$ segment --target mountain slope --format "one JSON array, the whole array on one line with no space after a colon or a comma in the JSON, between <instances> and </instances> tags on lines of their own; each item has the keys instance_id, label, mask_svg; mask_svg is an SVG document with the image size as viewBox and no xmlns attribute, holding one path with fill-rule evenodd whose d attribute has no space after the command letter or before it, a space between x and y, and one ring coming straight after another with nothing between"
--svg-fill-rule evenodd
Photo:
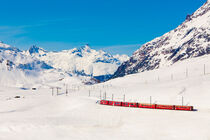
<instances>
[{"instance_id":1,"label":"mountain slope","mask_svg":"<svg viewBox=\"0 0 210 140\"><path fill-rule=\"evenodd\" d=\"M188 15L183 23L175 29L145 44L133 54L131 58L127 61L122 64L114 74L113 78L120 77L125 75L130 74L151 70L165 66L171 65L179 61L190 58L210 54L210 1L208 0L204 5L191 15Z\"/></svg>"}]
</instances>

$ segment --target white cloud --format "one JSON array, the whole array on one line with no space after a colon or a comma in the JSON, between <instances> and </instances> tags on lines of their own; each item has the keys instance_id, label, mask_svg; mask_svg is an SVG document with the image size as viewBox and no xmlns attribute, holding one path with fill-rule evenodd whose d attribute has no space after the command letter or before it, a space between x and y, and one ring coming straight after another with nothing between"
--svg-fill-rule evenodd
<instances>
[{"instance_id":1,"label":"white cloud","mask_svg":"<svg viewBox=\"0 0 210 140\"><path fill-rule=\"evenodd\" d=\"M19 27L15 26L0 26L0 41L2 41L9 44L9 45L16 46L16 44L20 43L21 42L28 39L28 38L23 35L27 32L25 30Z\"/></svg>"},{"instance_id":2,"label":"white cloud","mask_svg":"<svg viewBox=\"0 0 210 140\"><path fill-rule=\"evenodd\" d=\"M21 34L25 33L25 32L22 28L14 26L0 26L0 38L3 38L14 37Z\"/></svg>"},{"instance_id":3,"label":"white cloud","mask_svg":"<svg viewBox=\"0 0 210 140\"><path fill-rule=\"evenodd\" d=\"M0 25L0 41L2 41L11 45L14 46L24 49L28 48L31 45L35 44L39 45L39 41L37 44L33 38L29 38L26 34L28 33L28 29L30 28L39 27L45 26L58 23L59 22L69 22L72 20L69 18L62 18L58 19L49 19L40 21L34 24L29 24L13 26L8 26ZM44 44L49 44L53 46L58 46L57 44L61 44L65 46L67 46L67 44L66 43L58 42L43 42L45 43L40 43L41 45ZM56 43L53 45L52 44L52 43Z\"/></svg>"}]
</instances>

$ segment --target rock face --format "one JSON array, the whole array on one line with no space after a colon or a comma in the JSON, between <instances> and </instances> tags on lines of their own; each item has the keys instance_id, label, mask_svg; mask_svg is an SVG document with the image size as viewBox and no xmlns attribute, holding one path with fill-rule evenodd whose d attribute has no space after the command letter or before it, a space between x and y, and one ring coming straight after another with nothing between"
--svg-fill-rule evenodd
<instances>
[{"instance_id":1,"label":"rock face","mask_svg":"<svg viewBox=\"0 0 210 140\"><path fill-rule=\"evenodd\" d=\"M155 69L159 68L163 66L171 65L179 61L190 58L210 54L210 0L208 0L204 5L191 15L187 16L185 21L175 29L147 43L142 46L136 51L135 51L130 59L122 64L111 78L121 77L126 75Z\"/></svg>"}]
</instances>

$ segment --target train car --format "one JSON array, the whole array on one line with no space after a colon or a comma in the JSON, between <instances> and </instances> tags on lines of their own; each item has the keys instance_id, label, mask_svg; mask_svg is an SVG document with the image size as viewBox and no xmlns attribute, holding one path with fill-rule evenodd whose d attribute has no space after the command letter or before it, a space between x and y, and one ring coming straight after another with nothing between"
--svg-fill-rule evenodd
<instances>
[{"instance_id":1,"label":"train car","mask_svg":"<svg viewBox=\"0 0 210 140\"><path fill-rule=\"evenodd\" d=\"M130 105L130 103L128 102L122 102L122 106L127 107L131 106Z\"/></svg>"},{"instance_id":2,"label":"train car","mask_svg":"<svg viewBox=\"0 0 210 140\"><path fill-rule=\"evenodd\" d=\"M104 105L108 105L109 101L105 100L101 100L100 103L100 104Z\"/></svg>"},{"instance_id":3,"label":"train car","mask_svg":"<svg viewBox=\"0 0 210 140\"><path fill-rule=\"evenodd\" d=\"M122 106L122 102L116 101L114 101L114 106Z\"/></svg>"},{"instance_id":4,"label":"train car","mask_svg":"<svg viewBox=\"0 0 210 140\"><path fill-rule=\"evenodd\" d=\"M193 111L193 106L175 106L175 110L182 110L189 111Z\"/></svg>"},{"instance_id":5,"label":"train car","mask_svg":"<svg viewBox=\"0 0 210 140\"><path fill-rule=\"evenodd\" d=\"M108 101L108 105L112 105L113 106L114 105L114 101Z\"/></svg>"},{"instance_id":6,"label":"train car","mask_svg":"<svg viewBox=\"0 0 210 140\"><path fill-rule=\"evenodd\" d=\"M163 105L157 104L156 107L156 109L164 109L171 110L175 110L175 105Z\"/></svg>"},{"instance_id":7,"label":"train car","mask_svg":"<svg viewBox=\"0 0 210 140\"><path fill-rule=\"evenodd\" d=\"M141 108L146 108L155 109L156 108L156 104L150 104L138 103L138 107Z\"/></svg>"},{"instance_id":8,"label":"train car","mask_svg":"<svg viewBox=\"0 0 210 140\"><path fill-rule=\"evenodd\" d=\"M138 103L130 103L130 105L128 106L133 107L138 107Z\"/></svg>"},{"instance_id":9,"label":"train car","mask_svg":"<svg viewBox=\"0 0 210 140\"><path fill-rule=\"evenodd\" d=\"M145 108L154 109L173 110L178 110L193 111L193 106L183 106L171 105L167 105L153 104L137 103L126 102L114 101L102 100L101 99L100 104L105 105L116 106L131 107Z\"/></svg>"}]
</instances>

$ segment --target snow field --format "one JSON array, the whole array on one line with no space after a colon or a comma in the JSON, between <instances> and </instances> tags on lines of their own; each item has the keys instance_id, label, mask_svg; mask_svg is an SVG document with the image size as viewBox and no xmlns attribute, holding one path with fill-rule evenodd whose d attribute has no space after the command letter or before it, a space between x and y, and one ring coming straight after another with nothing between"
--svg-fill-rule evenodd
<instances>
[{"instance_id":1,"label":"snow field","mask_svg":"<svg viewBox=\"0 0 210 140\"><path fill-rule=\"evenodd\" d=\"M37 90L23 90L19 88L0 86L0 139L3 140L36 140L40 139L63 140L67 140L71 139L78 140L91 140L100 139L104 140L109 139L116 140L123 139L138 139L151 140L155 139L162 140L178 140L182 139L189 140L208 140L210 137L209 131L210 127L210 101L210 91L209 87L210 81L210 74L205 75L197 69L205 63L208 66L209 57L200 57L178 63L170 67L166 67L161 69L128 76L111 80L105 83L89 86L81 85L70 80L48 83L39 87ZM120 107L104 106L95 103L100 97L100 90L102 96L105 91L109 100L114 93L114 99L121 100L125 93L126 101L135 101L149 103L149 97L152 96L152 103L165 104L181 104L181 96L184 96L184 104L193 105L198 111L184 111L158 110ZM61 88L57 97L56 92L55 88L53 97L50 87L58 85ZM182 77L181 74L185 75L182 70L188 67L190 73L188 77ZM179 75L181 78L171 80L170 74ZM68 85L68 94L66 97L66 85ZM154 76L160 76L159 82ZM18 95L22 98L13 98Z\"/></svg>"}]
</instances>

